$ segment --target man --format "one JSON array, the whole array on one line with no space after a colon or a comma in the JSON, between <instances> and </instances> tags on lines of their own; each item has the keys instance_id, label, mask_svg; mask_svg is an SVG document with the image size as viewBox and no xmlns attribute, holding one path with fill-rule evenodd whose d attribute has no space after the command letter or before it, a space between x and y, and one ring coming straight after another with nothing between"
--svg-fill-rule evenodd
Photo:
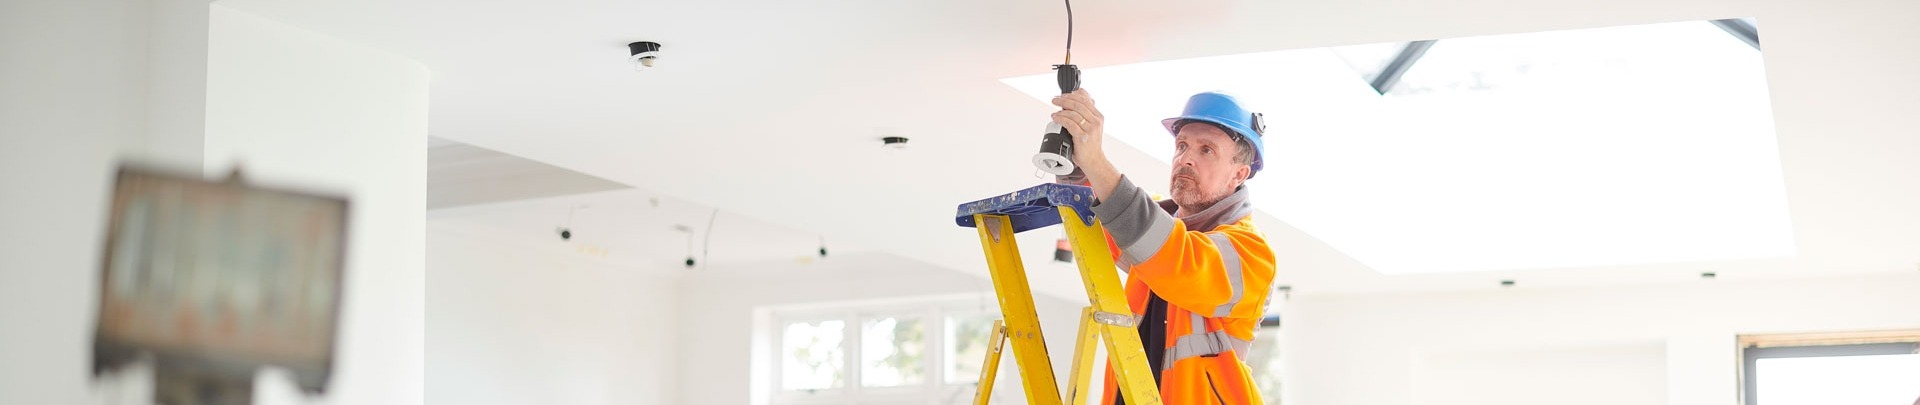
<instances>
[{"instance_id":1,"label":"man","mask_svg":"<svg viewBox=\"0 0 1920 405\"><path fill-rule=\"evenodd\" d=\"M1075 137L1074 159L1097 198L1092 210L1106 227L1119 265L1128 275L1126 290L1152 370L1166 404L1259 404L1261 400L1244 359L1265 309L1275 272L1274 255L1263 236L1251 223L1252 208L1244 182L1263 168L1262 116L1245 109L1236 98L1220 93L1201 93L1191 97L1182 115L1162 121L1173 138L1171 201L1154 202L1110 163L1102 150L1104 119L1088 92L1081 90L1055 98L1052 103L1063 108L1051 117ZM1122 403L1110 367L1103 397Z\"/></svg>"}]
</instances>

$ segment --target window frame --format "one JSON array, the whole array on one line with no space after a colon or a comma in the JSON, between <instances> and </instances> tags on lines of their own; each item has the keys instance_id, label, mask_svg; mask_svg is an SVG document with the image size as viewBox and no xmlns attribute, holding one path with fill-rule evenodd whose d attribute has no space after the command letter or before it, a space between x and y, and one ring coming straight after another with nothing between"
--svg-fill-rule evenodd
<instances>
[{"instance_id":1,"label":"window frame","mask_svg":"<svg viewBox=\"0 0 1920 405\"><path fill-rule=\"evenodd\" d=\"M1910 354L1920 353L1920 329L1910 330L1762 335L1744 335L1737 337L1741 366L1737 371L1740 403L1744 405L1758 405L1756 368L1760 359Z\"/></svg>"},{"instance_id":2,"label":"window frame","mask_svg":"<svg viewBox=\"0 0 1920 405\"><path fill-rule=\"evenodd\" d=\"M854 313L856 330L861 336L861 346L853 348L859 352L852 359L859 370L861 380L854 382L859 385L855 396L862 400L876 399L882 397L904 397L924 395L932 393L932 381L940 376L933 365L937 363L939 354L933 352L937 350L940 337L932 335L943 332L943 326L931 324L939 320L938 312L932 308L868 308ZM882 318L914 319L922 323L925 331L928 335L924 342L927 346L923 348L926 354L926 359L920 366L925 379L917 384L877 387L865 385L866 360L864 351L865 325L868 321Z\"/></svg>"},{"instance_id":3,"label":"window frame","mask_svg":"<svg viewBox=\"0 0 1920 405\"><path fill-rule=\"evenodd\" d=\"M856 355L848 351L848 347L857 347L858 325L846 324L847 317L839 311L819 311L796 311L779 313L773 319L773 338L771 344L772 371L770 380L776 403L785 402L838 402L847 400L850 395L850 388L858 383L858 376L853 363ZM812 390L789 390L784 387L785 367L787 360L785 349L785 333L787 325L798 322L820 322L840 320L845 326L841 342L843 354L840 365L844 371L843 382L841 387Z\"/></svg>"},{"instance_id":4,"label":"window frame","mask_svg":"<svg viewBox=\"0 0 1920 405\"><path fill-rule=\"evenodd\" d=\"M969 294L920 299L878 300L832 305L809 305L786 308L770 308L769 343L759 350L769 350L771 371L768 403L776 405L903 403L943 404L973 390L977 385L978 374L970 377L976 381L956 384L946 382L946 360L947 318L981 315L997 318L1001 316L998 306L991 295ZM925 378L920 384L886 387L867 387L864 381L865 354L863 348L866 321L887 317L910 318L922 321L927 334L923 370ZM809 391L784 389L784 368L788 360L784 350L786 325L796 322L816 322L842 320L847 327L842 340L844 383L841 387Z\"/></svg>"},{"instance_id":5,"label":"window frame","mask_svg":"<svg viewBox=\"0 0 1920 405\"><path fill-rule=\"evenodd\" d=\"M946 359L946 352L945 341L947 333L945 322L948 318L959 317L969 317L979 315L983 315L988 318L997 320L1003 317L997 308L986 309L972 308L947 308L940 313L942 345L939 349L942 360L936 367L940 369L940 380L936 383L944 389L963 387L970 389L978 385L980 376L977 372L969 376L974 380L970 382L954 383L947 382ZM991 345L992 341L987 343Z\"/></svg>"}]
</instances>

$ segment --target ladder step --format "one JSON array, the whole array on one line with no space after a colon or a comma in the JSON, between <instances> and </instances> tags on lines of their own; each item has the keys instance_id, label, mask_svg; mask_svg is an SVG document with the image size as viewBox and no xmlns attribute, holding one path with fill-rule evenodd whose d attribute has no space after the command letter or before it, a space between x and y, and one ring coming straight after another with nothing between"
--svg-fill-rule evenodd
<instances>
[{"instance_id":1,"label":"ladder step","mask_svg":"<svg viewBox=\"0 0 1920 405\"><path fill-rule=\"evenodd\" d=\"M1006 215L1011 223L1013 232L1017 233L1059 224L1062 219L1056 207L1063 205L1073 207L1085 225L1094 221L1091 206L1095 198L1090 187L1083 186L1047 183L1003 195L961 204L957 208L955 219L960 227L975 227L974 218L976 214Z\"/></svg>"}]
</instances>

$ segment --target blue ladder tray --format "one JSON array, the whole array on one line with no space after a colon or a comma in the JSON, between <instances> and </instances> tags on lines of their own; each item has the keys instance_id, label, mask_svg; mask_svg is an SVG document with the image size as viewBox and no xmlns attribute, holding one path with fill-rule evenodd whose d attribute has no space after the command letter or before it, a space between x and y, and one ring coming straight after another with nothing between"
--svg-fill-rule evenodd
<instances>
[{"instance_id":1,"label":"blue ladder tray","mask_svg":"<svg viewBox=\"0 0 1920 405\"><path fill-rule=\"evenodd\" d=\"M993 214L1008 215L1014 233L1060 224L1061 219L1056 207L1062 205L1071 206L1085 224L1093 224L1094 215L1091 209L1094 198L1091 188L1084 186L1046 183L1007 194L958 205L955 221L960 227L975 227L974 214Z\"/></svg>"}]
</instances>

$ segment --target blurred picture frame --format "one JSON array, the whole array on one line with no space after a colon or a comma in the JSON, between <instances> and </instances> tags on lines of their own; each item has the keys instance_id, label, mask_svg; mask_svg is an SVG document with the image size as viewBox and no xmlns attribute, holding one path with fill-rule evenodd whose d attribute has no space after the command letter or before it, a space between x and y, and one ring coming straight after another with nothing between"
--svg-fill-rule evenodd
<instances>
[{"instance_id":1,"label":"blurred picture frame","mask_svg":"<svg viewBox=\"0 0 1920 405\"><path fill-rule=\"evenodd\" d=\"M349 200L339 196L246 184L237 171L225 181L209 181L197 176L125 164L118 169L110 201L98 289L99 302L93 345L93 367L95 376L149 357L158 373L251 384L254 373L263 366L286 368L303 392L324 393L332 374L344 282Z\"/></svg>"}]
</instances>

